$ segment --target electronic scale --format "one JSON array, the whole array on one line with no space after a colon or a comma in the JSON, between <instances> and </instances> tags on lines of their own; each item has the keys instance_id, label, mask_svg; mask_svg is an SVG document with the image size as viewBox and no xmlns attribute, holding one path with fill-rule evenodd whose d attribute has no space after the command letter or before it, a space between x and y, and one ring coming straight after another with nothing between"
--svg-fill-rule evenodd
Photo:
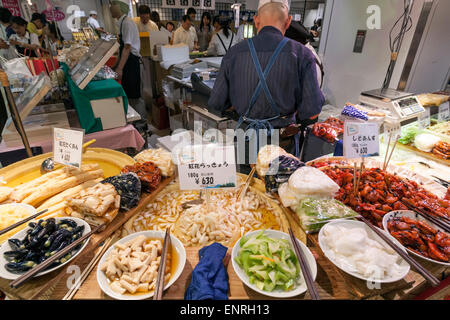
<instances>
[{"instance_id":1,"label":"electronic scale","mask_svg":"<svg viewBox=\"0 0 450 320\"><path fill-rule=\"evenodd\" d=\"M386 112L388 117L392 121L403 123L409 120L414 119L421 115L425 110L417 98L414 94L399 91L392 89L376 89L374 90L362 92L359 98L360 103L365 106L372 109Z\"/></svg>"}]
</instances>

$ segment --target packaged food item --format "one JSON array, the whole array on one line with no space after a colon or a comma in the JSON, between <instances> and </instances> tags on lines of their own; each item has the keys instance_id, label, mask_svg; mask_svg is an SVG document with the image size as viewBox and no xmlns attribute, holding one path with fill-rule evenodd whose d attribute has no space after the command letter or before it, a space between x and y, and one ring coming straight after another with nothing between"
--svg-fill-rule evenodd
<instances>
[{"instance_id":1,"label":"packaged food item","mask_svg":"<svg viewBox=\"0 0 450 320\"><path fill-rule=\"evenodd\" d=\"M288 155L288 153L282 148L276 145L266 145L259 150L257 157L256 169L257 173L260 177L264 177L266 174L269 168L270 163L275 159L280 156L283 155Z\"/></svg>"},{"instance_id":2,"label":"packaged food item","mask_svg":"<svg viewBox=\"0 0 450 320\"><path fill-rule=\"evenodd\" d=\"M353 105L347 104L343 109L341 113L344 116L346 116L350 118L360 119L361 120L368 121L368 119L367 112L361 111L354 107Z\"/></svg>"},{"instance_id":3,"label":"packaged food item","mask_svg":"<svg viewBox=\"0 0 450 320\"><path fill-rule=\"evenodd\" d=\"M420 150L426 152L431 152L437 143L440 142L440 138L428 133L421 133L416 136L414 142L415 147Z\"/></svg>"},{"instance_id":4,"label":"packaged food item","mask_svg":"<svg viewBox=\"0 0 450 320\"><path fill-rule=\"evenodd\" d=\"M323 225L331 220L354 217L358 215L355 211L334 199L322 199L306 198L301 200L296 207L296 213L299 217L300 223L304 231L308 233L318 232Z\"/></svg>"},{"instance_id":5,"label":"packaged food item","mask_svg":"<svg viewBox=\"0 0 450 320\"><path fill-rule=\"evenodd\" d=\"M264 178L265 182L266 192L274 192L278 190L279 186L283 183L287 182L292 173L293 173L300 167L304 166L304 163L297 159L297 158L285 155L281 155L270 163L269 168Z\"/></svg>"},{"instance_id":6,"label":"packaged food item","mask_svg":"<svg viewBox=\"0 0 450 320\"><path fill-rule=\"evenodd\" d=\"M316 136L325 140L331 143L333 143L337 140L338 134L337 130L332 126L330 124L324 123L315 123L312 129L312 133Z\"/></svg>"},{"instance_id":7,"label":"packaged food item","mask_svg":"<svg viewBox=\"0 0 450 320\"><path fill-rule=\"evenodd\" d=\"M289 179L289 187L298 194L306 196L326 197L332 198L339 190L339 186L330 178L324 173L320 170L315 168L305 166L301 167L294 172Z\"/></svg>"}]
</instances>

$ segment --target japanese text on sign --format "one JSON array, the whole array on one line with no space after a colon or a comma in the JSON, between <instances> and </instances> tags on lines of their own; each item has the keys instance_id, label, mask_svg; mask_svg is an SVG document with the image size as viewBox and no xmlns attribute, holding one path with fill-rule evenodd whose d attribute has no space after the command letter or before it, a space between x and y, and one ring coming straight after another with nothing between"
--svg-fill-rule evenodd
<instances>
[{"instance_id":1,"label":"japanese text on sign","mask_svg":"<svg viewBox=\"0 0 450 320\"><path fill-rule=\"evenodd\" d=\"M231 188L236 186L236 168L235 161L234 146L225 146L213 144L188 146L181 149L177 158L180 186L180 190L190 190L216 188Z\"/></svg>"},{"instance_id":2,"label":"japanese text on sign","mask_svg":"<svg viewBox=\"0 0 450 320\"><path fill-rule=\"evenodd\" d=\"M162 8L187 9L186 8L192 7L196 9L200 9L213 10L215 9L215 0L162 0Z\"/></svg>"},{"instance_id":3,"label":"japanese text on sign","mask_svg":"<svg viewBox=\"0 0 450 320\"><path fill-rule=\"evenodd\" d=\"M353 158L375 156L379 155L379 129L377 123L366 123L346 121L344 125L344 136L343 140L344 156L348 158Z\"/></svg>"},{"instance_id":4,"label":"japanese text on sign","mask_svg":"<svg viewBox=\"0 0 450 320\"><path fill-rule=\"evenodd\" d=\"M84 131L78 130L73 130L58 128L54 128L53 147L53 158L54 162L79 168L81 168L83 145Z\"/></svg>"}]
</instances>

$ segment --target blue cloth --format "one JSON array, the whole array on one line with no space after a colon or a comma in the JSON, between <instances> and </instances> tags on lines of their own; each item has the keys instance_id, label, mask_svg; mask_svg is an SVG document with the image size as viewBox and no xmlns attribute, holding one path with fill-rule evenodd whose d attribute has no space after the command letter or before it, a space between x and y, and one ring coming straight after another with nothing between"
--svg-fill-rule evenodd
<instances>
[{"instance_id":1,"label":"blue cloth","mask_svg":"<svg viewBox=\"0 0 450 320\"><path fill-rule=\"evenodd\" d=\"M300 43L289 40L282 50L267 77L267 84L271 94L279 109L281 116L287 117L297 112L297 120L304 120L320 113L324 102L324 97L317 82L316 73L316 62L312 53ZM259 82L259 78L252 59L247 40L233 46L223 58L220 70L208 103L208 109L222 112L232 106L240 116L245 115L253 93ZM264 27L257 36L252 39L262 69L265 70L271 56L284 37L280 31L273 27ZM254 106L247 116L253 119L267 119L276 116L265 95L260 94ZM292 119L278 119L270 121L274 129L284 127L292 123Z\"/></svg>"},{"instance_id":2,"label":"blue cloth","mask_svg":"<svg viewBox=\"0 0 450 320\"><path fill-rule=\"evenodd\" d=\"M333 156L343 156L343 142L342 140L338 140L340 141L336 141L338 142L336 143L334 152Z\"/></svg>"},{"instance_id":3,"label":"blue cloth","mask_svg":"<svg viewBox=\"0 0 450 320\"><path fill-rule=\"evenodd\" d=\"M193 271L191 283L189 285L185 294L185 300L204 300L208 299L219 300L228 300L228 276L222 260L226 256L227 248L217 242L212 244L199 250L199 262Z\"/></svg>"}]
</instances>

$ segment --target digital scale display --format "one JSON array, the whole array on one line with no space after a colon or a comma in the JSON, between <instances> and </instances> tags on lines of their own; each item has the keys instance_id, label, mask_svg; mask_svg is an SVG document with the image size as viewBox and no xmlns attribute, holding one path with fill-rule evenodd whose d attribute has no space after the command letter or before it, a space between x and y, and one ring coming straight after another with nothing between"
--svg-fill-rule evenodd
<instances>
[{"instance_id":1,"label":"digital scale display","mask_svg":"<svg viewBox=\"0 0 450 320\"><path fill-rule=\"evenodd\" d=\"M423 112L424 110L422 106L421 106L416 98L417 97L407 97L409 98L402 99L395 102L400 108L402 113L406 116L409 116L414 114Z\"/></svg>"}]
</instances>

